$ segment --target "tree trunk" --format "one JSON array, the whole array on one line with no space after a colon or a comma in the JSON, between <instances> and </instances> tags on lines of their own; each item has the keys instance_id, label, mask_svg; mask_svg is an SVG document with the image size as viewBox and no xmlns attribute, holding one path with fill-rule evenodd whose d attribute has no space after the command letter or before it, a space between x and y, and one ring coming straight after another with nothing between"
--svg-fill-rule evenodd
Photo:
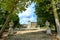
<instances>
[{"instance_id":1,"label":"tree trunk","mask_svg":"<svg viewBox=\"0 0 60 40\"><path fill-rule=\"evenodd\" d=\"M18 0L14 3L15 6L12 6L10 13L7 18L3 26L2 27L1 31L0 32L0 37L1 37L4 31L10 20L12 16L12 14L14 10L16 7L16 4L20 1Z\"/></svg>"},{"instance_id":2,"label":"tree trunk","mask_svg":"<svg viewBox=\"0 0 60 40\"><path fill-rule=\"evenodd\" d=\"M12 16L12 14L9 14L3 26L2 27L1 31L0 32L0 38L2 36L3 32L8 24L10 20L10 19Z\"/></svg>"},{"instance_id":3,"label":"tree trunk","mask_svg":"<svg viewBox=\"0 0 60 40\"><path fill-rule=\"evenodd\" d=\"M57 29L57 33L60 37L60 31L59 20L57 10L55 5L55 1L53 0L52 1L52 3L53 11L55 19L56 27Z\"/></svg>"},{"instance_id":4,"label":"tree trunk","mask_svg":"<svg viewBox=\"0 0 60 40\"><path fill-rule=\"evenodd\" d=\"M1 31L0 32L0 37L1 37L4 31L10 20L12 16L13 10L14 12L14 7L12 7L12 9L7 17L5 22L3 26L2 27Z\"/></svg>"}]
</instances>

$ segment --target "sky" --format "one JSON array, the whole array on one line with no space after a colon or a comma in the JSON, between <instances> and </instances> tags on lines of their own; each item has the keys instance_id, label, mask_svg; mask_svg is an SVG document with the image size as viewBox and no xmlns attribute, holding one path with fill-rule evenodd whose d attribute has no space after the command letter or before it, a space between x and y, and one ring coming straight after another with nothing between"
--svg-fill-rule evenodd
<instances>
[{"instance_id":1,"label":"sky","mask_svg":"<svg viewBox=\"0 0 60 40\"><path fill-rule=\"evenodd\" d=\"M26 8L26 10L21 13L18 14L19 19L19 23L22 24L28 24L28 21L33 22L37 22L37 15L35 13L35 7L36 3L32 2L31 5L28 6L28 8Z\"/></svg>"}]
</instances>

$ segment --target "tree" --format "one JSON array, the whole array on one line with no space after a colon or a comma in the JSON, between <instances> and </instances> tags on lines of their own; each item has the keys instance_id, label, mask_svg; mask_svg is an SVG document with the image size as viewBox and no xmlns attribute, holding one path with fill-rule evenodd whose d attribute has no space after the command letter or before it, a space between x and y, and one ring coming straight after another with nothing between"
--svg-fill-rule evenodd
<instances>
[{"instance_id":1,"label":"tree","mask_svg":"<svg viewBox=\"0 0 60 40\"><path fill-rule=\"evenodd\" d=\"M5 21L8 14L8 13L9 12L5 11L0 10L0 26L1 24L0 28L0 30Z\"/></svg>"},{"instance_id":2,"label":"tree","mask_svg":"<svg viewBox=\"0 0 60 40\"><path fill-rule=\"evenodd\" d=\"M56 5L54 0L52 0L52 4L54 16L57 29L58 38L59 36L60 38L60 25L58 15L57 10L55 5Z\"/></svg>"},{"instance_id":3,"label":"tree","mask_svg":"<svg viewBox=\"0 0 60 40\"><path fill-rule=\"evenodd\" d=\"M51 22L56 24L57 32L58 35L60 35L60 28L59 23L60 25L58 15L56 7L56 3L57 4L59 0L41 0L38 2L37 0L36 12L38 16L38 17L42 18L41 17L45 19L43 20L49 19L49 17ZM53 16L51 14L55 15L54 16L54 20L52 22L50 17ZM40 14L40 15L39 16L39 14ZM53 22L54 21L56 22Z\"/></svg>"},{"instance_id":4,"label":"tree","mask_svg":"<svg viewBox=\"0 0 60 40\"><path fill-rule=\"evenodd\" d=\"M36 3L36 13L37 15L40 19L41 21L42 20L43 25L47 19L51 24L55 25L53 24L55 24L54 19L53 13L52 10L51 1L49 0L42 0L44 1L41 0L40 1ZM38 20L38 21L39 21L39 20Z\"/></svg>"},{"instance_id":5,"label":"tree","mask_svg":"<svg viewBox=\"0 0 60 40\"><path fill-rule=\"evenodd\" d=\"M13 13L15 10L18 14L19 11L25 10L25 7L23 6L27 6L24 4L27 4L25 3L29 1L27 0L0 0L0 2L2 10L8 11L9 15L8 15L4 24L2 27L1 31L0 32L0 38L2 36L3 32L11 19Z\"/></svg>"}]
</instances>

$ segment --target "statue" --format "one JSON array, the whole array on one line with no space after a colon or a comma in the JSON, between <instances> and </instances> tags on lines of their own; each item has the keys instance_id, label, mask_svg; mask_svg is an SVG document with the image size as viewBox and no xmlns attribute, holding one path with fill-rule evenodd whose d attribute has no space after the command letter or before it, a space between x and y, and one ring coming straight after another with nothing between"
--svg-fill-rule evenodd
<instances>
[{"instance_id":1,"label":"statue","mask_svg":"<svg viewBox=\"0 0 60 40\"><path fill-rule=\"evenodd\" d=\"M47 28L46 33L51 35L52 33L51 34L50 24L47 20L45 24Z\"/></svg>"},{"instance_id":2,"label":"statue","mask_svg":"<svg viewBox=\"0 0 60 40\"><path fill-rule=\"evenodd\" d=\"M13 29L14 24L12 20L11 21L9 24L10 28L9 27L8 33L9 35L13 35L14 32Z\"/></svg>"}]
</instances>

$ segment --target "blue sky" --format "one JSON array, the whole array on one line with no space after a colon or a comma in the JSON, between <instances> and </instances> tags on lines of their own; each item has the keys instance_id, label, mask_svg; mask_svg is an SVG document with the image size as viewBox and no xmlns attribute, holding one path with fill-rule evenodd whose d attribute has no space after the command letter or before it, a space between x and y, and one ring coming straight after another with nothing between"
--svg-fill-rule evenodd
<instances>
[{"instance_id":1,"label":"blue sky","mask_svg":"<svg viewBox=\"0 0 60 40\"><path fill-rule=\"evenodd\" d=\"M35 22L37 22L37 15L33 12L35 12L35 7L36 3L32 2L31 5L28 6L28 8L26 8L26 10L21 13L18 14L19 18L19 23L22 24L28 24L28 21Z\"/></svg>"}]
</instances>

